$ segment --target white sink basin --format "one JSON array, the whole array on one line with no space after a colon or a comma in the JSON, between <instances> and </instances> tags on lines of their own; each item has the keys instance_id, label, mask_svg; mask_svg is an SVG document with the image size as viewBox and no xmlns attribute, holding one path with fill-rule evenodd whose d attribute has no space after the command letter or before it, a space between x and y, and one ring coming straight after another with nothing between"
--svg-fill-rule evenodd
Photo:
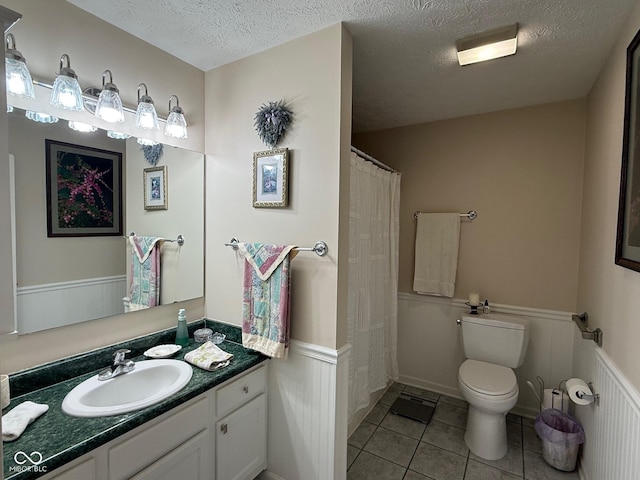
<instances>
[{"instance_id":1,"label":"white sink basin","mask_svg":"<svg viewBox=\"0 0 640 480\"><path fill-rule=\"evenodd\" d=\"M133 371L99 382L97 375L86 380L71 390L64 399L62 405L62 410L69 415L80 417L98 417L116 415L141 409L159 402L181 390L190 380L193 372L191 366L187 363L182 361L169 359L138 361Z\"/></svg>"}]
</instances>

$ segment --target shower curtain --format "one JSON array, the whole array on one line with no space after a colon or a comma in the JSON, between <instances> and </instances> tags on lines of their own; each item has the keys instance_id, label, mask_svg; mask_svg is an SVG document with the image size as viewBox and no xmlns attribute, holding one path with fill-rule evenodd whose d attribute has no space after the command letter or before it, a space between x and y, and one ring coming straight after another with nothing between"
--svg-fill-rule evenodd
<instances>
[{"instance_id":1,"label":"shower curtain","mask_svg":"<svg viewBox=\"0 0 640 480\"><path fill-rule=\"evenodd\" d=\"M351 152L350 191L348 318L347 340L353 346L349 368L349 398L348 415L350 420L355 412L369 405L371 393L386 387L389 380L398 380L397 351L397 301L400 174L383 170Z\"/></svg>"}]
</instances>

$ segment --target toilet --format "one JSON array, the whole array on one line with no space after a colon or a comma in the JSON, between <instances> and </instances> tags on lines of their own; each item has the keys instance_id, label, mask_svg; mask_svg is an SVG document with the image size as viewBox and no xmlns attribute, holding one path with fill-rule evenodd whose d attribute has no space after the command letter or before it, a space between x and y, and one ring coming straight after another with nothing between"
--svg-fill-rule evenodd
<instances>
[{"instance_id":1,"label":"toilet","mask_svg":"<svg viewBox=\"0 0 640 480\"><path fill-rule=\"evenodd\" d=\"M465 315L460 322L462 333L462 342L466 360L460 366L458 374L458 383L460 391L469 405L466 431L464 436L465 442L470 450L479 457L489 460L501 459L507 453L506 413L517 403L519 390L513 369L522 365L527 349L529 334L529 328L527 320L501 314Z\"/></svg>"}]
</instances>

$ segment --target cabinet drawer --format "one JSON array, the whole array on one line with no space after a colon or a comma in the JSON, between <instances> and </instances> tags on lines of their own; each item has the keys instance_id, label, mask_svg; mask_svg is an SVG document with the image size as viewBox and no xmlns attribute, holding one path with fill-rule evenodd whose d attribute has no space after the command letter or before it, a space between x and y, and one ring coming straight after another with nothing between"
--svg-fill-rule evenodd
<instances>
[{"instance_id":1,"label":"cabinet drawer","mask_svg":"<svg viewBox=\"0 0 640 480\"><path fill-rule=\"evenodd\" d=\"M203 395L194 403L171 415L161 422L146 429L142 426L144 430L109 449L108 453L109 475L110 480L122 480L127 479L183 443L207 427L206 422L209 410L208 398Z\"/></svg>"},{"instance_id":2,"label":"cabinet drawer","mask_svg":"<svg viewBox=\"0 0 640 480\"><path fill-rule=\"evenodd\" d=\"M266 367L262 366L256 370L220 388L216 393L216 416L218 418L233 410L259 394L264 392L266 387Z\"/></svg>"}]
</instances>

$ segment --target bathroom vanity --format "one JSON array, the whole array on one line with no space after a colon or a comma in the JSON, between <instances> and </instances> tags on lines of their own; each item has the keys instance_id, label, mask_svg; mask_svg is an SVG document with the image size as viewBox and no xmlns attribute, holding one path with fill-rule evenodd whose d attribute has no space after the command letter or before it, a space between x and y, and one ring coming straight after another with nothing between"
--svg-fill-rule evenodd
<instances>
[{"instance_id":1,"label":"bathroom vanity","mask_svg":"<svg viewBox=\"0 0 640 480\"><path fill-rule=\"evenodd\" d=\"M88 418L73 417L63 413L60 406L65 395L75 386L96 373L113 351L124 345L133 351L135 360L143 360L139 353L150 346L165 343L174 332L170 330L30 370L12 376L12 402L5 412L26 400L49 404L49 411L30 425L18 440L4 444L4 475L7 480L31 479L82 480L166 479L195 480L251 480L266 468L267 410L267 357L243 348L239 343L239 328L208 321L208 326L227 335L227 339L219 346L234 355L230 365L213 372L205 371L194 366L192 379L181 391L155 405L130 413L106 417ZM181 360L185 353L197 347L191 339L189 346L174 357Z\"/></svg>"}]
</instances>

